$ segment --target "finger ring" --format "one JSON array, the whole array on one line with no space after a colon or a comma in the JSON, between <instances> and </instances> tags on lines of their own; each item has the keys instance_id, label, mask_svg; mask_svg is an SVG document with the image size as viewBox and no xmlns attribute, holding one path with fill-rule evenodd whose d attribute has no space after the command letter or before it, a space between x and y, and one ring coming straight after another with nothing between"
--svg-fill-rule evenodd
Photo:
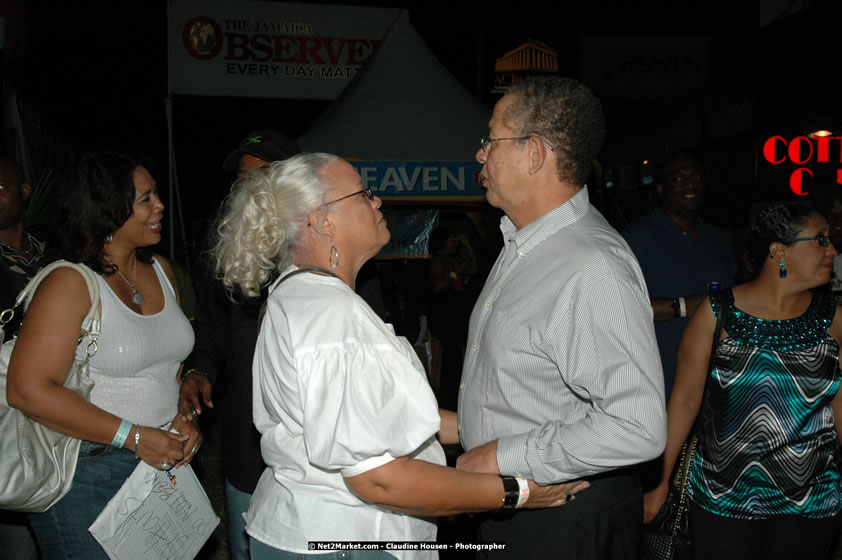
<instances>
[{"instance_id":1,"label":"finger ring","mask_svg":"<svg viewBox=\"0 0 842 560\"><path fill-rule=\"evenodd\" d=\"M171 470L173 467L173 463L168 460L165 460L160 462L160 466L162 470Z\"/></svg>"},{"instance_id":2,"label":"finger ring","mask_svg":"<svg viewBox=\"0 0 842 560\"><path fill-rule=\"evenodd\" d=\"M199 449L198 445L197 447L193 447L191 453L195 454Z\"/></svg>"},{"instance_id":3,"label":"finger ring","mask_svg":"<svg viewBox=\"0 0 842 560\"><path fill-rule=\"evenodd\" d=\"M193 415L196 415L197 413L196 409L194 408L192 409L191 410Z\"/></svg>"},{"instance_id":4,"label":"finger ring","mask_svg":"<svg viewBox=\"0 0 842 560\"><path fill-rule=\"evenodd\" d=\"M565 495L565 503L566 503L575 499L575 495L569 492L568 491Z\"/></svg>"}]
</instances>

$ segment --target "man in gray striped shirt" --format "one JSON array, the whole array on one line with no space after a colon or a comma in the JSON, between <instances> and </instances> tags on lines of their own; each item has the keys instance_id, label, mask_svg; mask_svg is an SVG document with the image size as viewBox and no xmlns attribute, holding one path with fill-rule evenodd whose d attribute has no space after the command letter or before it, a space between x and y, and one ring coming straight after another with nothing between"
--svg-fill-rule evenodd
<instances>
[{"instance_id":1,"label":"man in gray striped shirt","mask_svg":"<svg viewBox=\"0 0 842 560\"><path fill-rule=\"evenodd\" d=\"M505 243L472 313L459 399L459 436L467 452L458 459L458 469L522 476L543 485L586 478L591 486L576 495L575 500L561 507L488 517L480 525L480 540L506 542L505 555L515 558L557 557L583 559L635 558L643 516L639 478L631 467L661 455L667 438L662 369L653 327L651 306L640 266L626 243L590 203L584 183L604 138L604 118L599 100L583 85L571 79L544 77L517 82L497 104L477 155L489 203L505 212L501 225Z\"/></svg>"}]
</instances>

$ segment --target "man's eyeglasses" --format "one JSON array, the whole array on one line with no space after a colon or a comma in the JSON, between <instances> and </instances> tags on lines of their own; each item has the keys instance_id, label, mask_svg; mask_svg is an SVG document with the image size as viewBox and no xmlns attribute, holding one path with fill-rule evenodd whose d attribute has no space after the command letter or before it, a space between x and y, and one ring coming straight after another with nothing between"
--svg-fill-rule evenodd
<instances>
[{"instance_id":1,"label":"man's eyeglasses","mask_svg":"<svg viewBox=\"0 0 842 560\"><path fill-rule=\"evenodd\" d=\"M829 236L822 234L818 234L812 237L806 237L783 240L782 239L781 243L791 243L801 241L808 241L812 240L817 242L819 246L826 247L831 244L831 239Z\"/></svg>"},{"instance_id":2,"label":"man's eyeglasses","mask_svg":"<svg viewBox=\"0 0 842 560\"><path fill-rule=\"evenodd\" d=\"M363 188L362 190L349 194L329 202L324 204L325 207L338 202L357 195L364 194L370 202L372 199L373 201L374 195L370 188Z\"/></svg>"},{"instance_id":3,"label":"man's eyeglasses","mask_svg":"<svg viewBox=\"0 0 842 560\"><path fill-rule=\"evenodd\" d=\"M500 138L484 137L480 137L480 147L481 151L485 151L489 149L492 143L495 142L505 140L523 140L528 139L534 136L538 137L550 151L554 151L554 149L548 141L541 137L537 135L526 135L528 136L514 137L504 137Z\"/></svg>"}]
</instances>

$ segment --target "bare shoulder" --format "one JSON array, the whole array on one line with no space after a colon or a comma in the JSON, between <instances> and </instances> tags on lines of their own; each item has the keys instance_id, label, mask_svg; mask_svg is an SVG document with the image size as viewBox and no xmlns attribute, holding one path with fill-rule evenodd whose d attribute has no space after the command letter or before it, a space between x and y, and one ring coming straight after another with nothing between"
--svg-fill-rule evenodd
<instances>
[{"instance_id":1,"label":"bare shoulder","mask_svg":"<svg viewBox=\"0 0 842 560\"><path fill-rule=\"evenodd\" d=\"M29 308L26 313L28 321L31 314L41 317L65 317L74 323L79 322L87 313L90 308L91 302L86 281L80 272L68 267L60 267L48 274L40 284L31 300Z\"/></svg>"},{"instance_id":2,"label":"bare shoulder","mask_svg":"<svg viewBox=\"0 0 842 560\"><path fill-rule=\"evenodd\" d=\"M831 325L829 329L831 336L842 346L842 305L836 305L834 314Z\"/></svg>"},{"instance_id":3,"label":"bare shoulder","mask_svg":"<svg viewBox=\"0 0 842 560\"><path fill-rule=\"evenodd\" d=\"M168 259L159 254L154 254L153 257L159 264L169 280L174 286L176 283L176 278L173 266Z\"/></svg>"}]
</instances>

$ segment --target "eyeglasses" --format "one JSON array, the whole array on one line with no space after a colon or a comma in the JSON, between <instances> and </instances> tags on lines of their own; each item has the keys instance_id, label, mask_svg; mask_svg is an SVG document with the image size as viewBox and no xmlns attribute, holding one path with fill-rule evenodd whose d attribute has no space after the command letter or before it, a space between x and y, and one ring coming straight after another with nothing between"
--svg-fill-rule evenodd
<instances>
[{"instance_id":1,"label":"eyeglasses","mask_svg":"<svg viewBox=\"0 0 842 560\"><path fill-rule=\"evenodd\" d=\"M505 140L523 140L531 138L533 136L539 138L550 151L554 151L553 146L546 140L540 136L532 134L534 135L530 135L518 137L506 137L500 138L484 137L480 137L480 147L481 151L485 151L490 148L490 147L493 142Z\"/></svg>"},{"instance_id":2,"label":"eyeglasses","mask_svg":"<svg viewBox=\"0 0 842 560\"><path fill-rule=\"evenodd\" d=\"M364 194L370 202L372 199L373 201L374 195L370 188L365 187L361 190L339 198L324 204L325 207L338 202L357 195Z\"/></svg>"},{"instance_id":3,"label":"eyeglasses","mask_svg":"<svg viewBox=\"0 0 842 560\"><path fill-rule=\"evenodd\" d=\"M812 240L817 242L819 246L826 247L831 244L831 239L829 236L822 234L818 234L812 237L806 237L783 240L782 239L781 243L791 243L801 241L808 241Z\"/></svg>"}]
</instances>

